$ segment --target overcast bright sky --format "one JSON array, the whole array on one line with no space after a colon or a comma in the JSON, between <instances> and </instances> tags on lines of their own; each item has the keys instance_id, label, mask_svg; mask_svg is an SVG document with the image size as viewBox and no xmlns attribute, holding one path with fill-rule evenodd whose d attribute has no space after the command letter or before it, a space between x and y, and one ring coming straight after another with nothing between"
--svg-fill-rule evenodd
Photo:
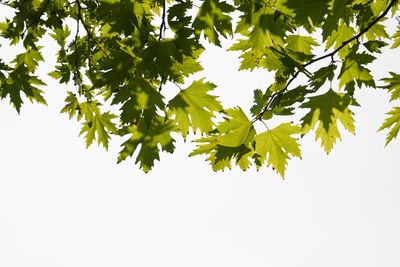
<instances>
[{"instance_id":1,"label":"overcast bright sky","mask_svg":"<svg viewBox=\"0 0 400 267\"><path fill-rule=\"evenodd\" d=\"M345 133L330 155L326 155L311 134L302 140L303 159L290 160L285 181L269 168L244 172L238 169L217 173L213 172L204 157L187 158L194 144L179 141L174 155L164 153L152 172L145 174L139 170L132 159L117 165L116 160L121 140L114 139L108 152L94 146L86 150L83 138L78 136L80 129L78 123L59 113L68 89L50 78L45 78L49 86L45 89L48 106L26 103L19 116L6 99L0 102L0 120L2 127L0 134L0 267L38 266L43 267L133 266L148 267L168 266L179 267L253 267L264 266L285 267L400 266L400 177L398 169L400 150L400 144L398 139L385 148L385 133L376 133L391 106L388 93L373 89L364 89L357 93L361 107L354 109L356 121L356 136ZM202 57L204 69L203 76L218 85L217 92L226 106L241 105L247 111L251 103L253 89L267 87L271 76L262 71L237 73L237 55L213 48ZM371 67L376 77L383 77L389 70L399 72L399 54L387 54ZM49 63L39 73L47 73L54 60L55 46L42 50ZM11 58L14 51L4 45L0 49L0 57Z\"/></svg>"}]
</instances>

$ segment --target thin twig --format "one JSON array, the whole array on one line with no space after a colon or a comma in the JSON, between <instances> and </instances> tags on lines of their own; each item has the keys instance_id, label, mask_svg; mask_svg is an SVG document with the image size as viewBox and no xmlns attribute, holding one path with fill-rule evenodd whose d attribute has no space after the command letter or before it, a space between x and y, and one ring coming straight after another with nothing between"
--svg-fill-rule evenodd
<instances>
[{"instance_id":1,"label":"thin twig","mask_svg":"<svg viewBox=\"0 0 400 267\"><path fill-rule=\"evenodd\" d=\"M37 24L44 13L45 10L50 1L51 0L46 0L46 2L45 2L43 7L39 13L39 16L27 26L24 30L21 35L23 36L21 37L23 37L27 30L34 25Z\"/></svg>"},{"instance_id":2,"label":"thin twig","mask_svg":"<svg viewBox=\"0 0 400 267\"><path fill-rule=\"evenodd\" d=\"M165 20L166 14L166 0L163 0L163 4L162 19L161 17L162 21L161 24L159 28L159 37L158 39L160 43L161 41L166 28L166 24ZM161 75L161 79L160 84L158 89L159 93L162 89L162 86L165 81L164 82L165 78L164 75Z\"/></svg>"},{"instance_id":3,"label":"thin twig","mask_svg":"<svg viewBox=\"0 0 400 267\"><path fill-rule=\"evenodd\" d=\"M82 8L81 3L80 5L80 0L76 0L75 3L77 4L78 10L78 19L82 24L87 34L88 40L88 47L90 52L90 41L92 41L97 48L105 55L108 57L110 56L98 45L98 44L97 40L93 37L89 28L85 22L84 23L83 17L81 12Z\"/></svg>"},{"instance_id":4,"label":"thin twig","mask_svg":"<svg viewBox=\"0 0 400 267\"><path fill-rule=\"evenodd\" d=\"M393 6L398 0L392 0L387 7L383 13L372 21L368 26L363 29L356 35L342 43L339 47L332 52L312 60L301 66L306 67L314 63L326 58L331 57L332 61L330 62L334 62L334 55L350 43L355 40L357 40L373 26L377 23L384 17L385 17L390 10ZM271 97L267 104L260 113L260 114L255 117L252 121L253 123L258 120L261 120L263 115L269 108L274 99L279 95L288 89L289 85L296 79L298 75L301 71L299 69L292 77L284 88L278 92L275 92Z\"/></svg>"}]
</instances>

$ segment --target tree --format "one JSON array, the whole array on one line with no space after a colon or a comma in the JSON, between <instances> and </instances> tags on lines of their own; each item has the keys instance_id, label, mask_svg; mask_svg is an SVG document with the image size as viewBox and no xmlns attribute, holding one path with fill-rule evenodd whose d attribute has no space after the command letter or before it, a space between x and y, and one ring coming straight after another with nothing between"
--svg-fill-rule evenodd
<instances>
[{"instance_id":1,"label":"tree","mask_svg":"<svg viewBox=\"0 0 400 267\"><path fill-rule=\"evenodd\" d=\"M380 86L366 65L374 61L384 47L395 49L400 45L400 27L392 36L383 22L394 17L399 5L397 0L237 0L230 3L218 0L205 0L194 3L188 0L36 0L12 1L0 1L0 4L14 8L16 14L0 24L1 37L11 45L21 45L25 50L10 62L0 61L0 96L7 98L19 113L25 98L46 105L42 90L45 85L34 73L43 60L38 41L48 33L58 44L57 64L49 75L74 90L67 92L66 105L61 111L82 122L81 135L85 136L87 147L96 141L107 149L109 140L114 135L126 137L118 158L119 163L136 153L136 162L145 173L151 170L161 151L174 152L173 132L178 133L185 139L194 131L203 136L195 140L197 147L189 156L205 154L214 171L230 168L233 162L245 171L253 164L258 169L265 164L272 167L283 177L289 157L302 157L298 139L313 130L326 153L330 152L340 135L338 123L347 131L355 133L352 106L358 105L354 95L355 90L365 86L387 90L393 100L400 100L400 74L391 71ZM228 49L241 52L241 70L260 68L275 73L275 78L266 89L254 89L254 104L250 111L251 118L239 107L227 108L210 92L216 87L212 82L200 79L187 86L184 80L203 69L198 60L204 49L201 41L202 37L214 45L221 46L221 38L235 37L239 41ZM397 136L400 128L400 107L394 107L379 130L389 130L386 145ZM165 97L165 84L174 84L180 91L171 100ZM301 75L307 80L303 85L293 86ZM265 131L256 132L255 123L265 124ZM268 128L269 121L281 121L276 128ZM317 56L317 49L323 46L326 52ZM309 70L318 61L321 65L314 71ZM238 23L233 23L233 17L239 13ZM119 112L112 112L111 106L118 106ZM302 111L307 111L299 120L296 116Z\"/></svg>"}]
</instances>

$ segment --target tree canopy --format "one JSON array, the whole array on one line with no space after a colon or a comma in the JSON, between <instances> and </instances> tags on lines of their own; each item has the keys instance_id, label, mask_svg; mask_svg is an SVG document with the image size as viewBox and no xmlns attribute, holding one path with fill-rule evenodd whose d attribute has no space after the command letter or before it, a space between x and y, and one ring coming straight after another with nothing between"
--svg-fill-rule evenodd
<instances>
[{"instance_id":1,"label":"tree canopy","mask_svg":"<svg viewBox=\"0 0 400 267\"><path fill-rule=\"evenodd\" d=\"M290 157L301 157L299 138L313 131L327 154L341 137L340 128L354 134L355 128L352 107L359 105L354 94L357 89L371 87L386 90L394 101L400 99L400 75L393 70L381 81L366 66L376 60L383 48L397 49L400 45L400 26L395 33L390 33L385 20L394 20L399 3L395 0L237 0L227 2L218 0L191 1L187 0L9 0L0 2L0 6L8 5L16 13L0 23L0 32L3 45L19 45L25 50L8 63L0 57L0 97L8 100L19 113L25 100L46 105L44 95L45 83L35 73L40 64L45 64L38 41L48 35L58 44L57 63L49 74L67 87L65 106L61 111L83 123L81 131L89 147L94 141L107 148L112 135L126 137L118 157L118 163L132 156L144 172L150 171L162 151L174 153L175 132L185 139L194 133L200 133L201 137L195 140L197 146L190 156L205 154L214 171L230 168L234 163L244 170L253 165L258 169L263 165L271 166L283 177ZM239 107L225 107L212 92L216 86L205 77L188 84L187 79L203 69L198 58L204 50L204 40L220 47L222 38L234 38L238 41L226 50L239 51L241 60L239 70L263 69L274 74L274 79L264 88L253 88L254 104L248 113ZM397 136L400 128L400 106L392 108L379 130L388 131L386 145ZM176 86L180 91L172 98L166 97L167 85ZM265 125L263 132L255 129L257 122ZM271 121L281 122L275 128L269 127ZM305 83L294 86L301 75ZM297 114L304 114L299 120Z\"/></svg>"}]
</instances>

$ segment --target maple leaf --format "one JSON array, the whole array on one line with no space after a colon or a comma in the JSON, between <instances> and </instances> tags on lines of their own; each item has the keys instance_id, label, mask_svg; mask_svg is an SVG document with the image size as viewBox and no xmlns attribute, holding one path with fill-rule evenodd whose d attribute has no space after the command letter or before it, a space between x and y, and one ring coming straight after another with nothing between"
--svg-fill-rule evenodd
<instances>
[{"instance_id":1,"label":"maple leaf","mask_svg":"<svg viewBox=\"0 0 400 267\"><path fill-rule=\"evenodd\" d=\"M205 159L210 162L211 166L214 171L224 171L225 168L232 169L232 160L235 160L236 165L237 165L243 170L247 170L252 163L250 160L254 153L254 151L251 146L245 145L243 144L236 147L231 147L225 146L218 144L218 137L214 136L207 138L203 138L195 140L195 142L201 142L195 150L191 152L189 156L193 156L202 154L206 154L209 156Z\"/></svg>"},{"instance_id":2,"label":"maple leaf","mask_svg":"<svg viewBox=\"0 0 400 267\"><path fill-rule=\"evenodd\" d=\"M317 0L319 1L311 0L281 0L276 3L275 8L279 11L283 13L291 16L295 18L297 24L306 26L307 27L314 27L314 25L319 25L324 19L325 14L329 4L330 0Z\"/></svg>"},{"instance_id":3,"label":"maple leaf","mask_svg":"<svg viewBox=\"0 0 400 267\"><path fill-rule=\"evenodd\" d=\"M391 39L394 39L394 41L391 47L392 49L394 48L398 48L396 47L400 46L400 25L399 27L398 25L397 30L393 35L392 37L391 35Z\"/></svg>"},{"instance_id":4,"label":"maple leaf","mask_svg":"<svg viewBox=\"0 0 400 267\"><path fill-rule=\"evenodd\" d=\"M188 88L180 91L172 100L170 100L168 105L169 109L168 113L170 117L175 115L174 121L175 121L180 131L185 139L189 131L189 127L191 127L195 133L199 129L201 133L205 133L211 131L214 124L211 119L214 117L214 112L218 112L222 110L221 103L215 99L218 98L207 93L217 87L213 84L208 82L204 83L204 78L198 81L194 81Z\"/></svg>"},{"instance_id":5,"label":"maple leaf","mask_svg":"<svg viewBox=\"0 0 400 267\"><path fill-rule=\"evenodd\" d=\"M382 79L383 81L387 83L387 85L382 87L383 88L387 89L390 93L391 91L391 97L390 101L397 100L395 99L400 99L400 75L393 72L390 72L390 73L392 77L390 78L386 78Z\"/></svg>"},{"instance_id":6,"label":"maple leaf","mask_svg":"<svg viewBox=\"0 0 400 267\"><path fill-rule=\"evenodd\" d=\"M386 139L386 145L388 145L393 139L397 137L400 127L400 107L395 107L386 114L390 115L384 122L378 131L381 131L385 129L390 129ZM390 101L392 101L400 99L400 75L390 71L392 78L387 78L381 79L388 84L381 87L387 89L391 93L391 97Z\"/></svg>"},{"instance_id":7,"label":"maple leaf","mask_svg":"<svg viewBox=\"0 0 400 267\"><path fill-rule=\"evenodd\" d=\"M325 49L328 50L331 46L335 49L339 48L343 43L351 38L355 35L355 32L353 28L347 25L342 21L339 25L337 30L333 30L331 35L327 38L326 43ZM350 44L340 49L342 50L338 51L338 55L343 59L345 58L348 53Z\"/></svg>"},{"instance_id":8,"label":"maple leaf","mask_svg":"<svg viewBox=\"0 0 400 267\"><path fill-rule=\"evenodd\" d=\"M241 63L239 67L239 70L245 70L250 69L251 71L258 67L260 67L260 58L255 57L254 53L250 51L244 52L246 53L241 54L240 58L242 59Z\"/></svg>"},{"instance_id":9,"label":"maple leaf","mask_svg":"<svg viewBox=\"0 0 400 267\"><path fill-rule=\"evenodd\" d=\"M67 92L68 95L66 99L65 100L66 104L62 109L60 112L63 113L68 113L69 115L69 119L70 119L76 115L76 113L79 109L79 103L77 98L71 91Z\"/></svg>"},{"instance_id":10,"label":"maple leaf","mask_svg":"<svg viewBox=\"0 0 400 267\"><path fill-rule=\"evenodd\" d=\"M268 90L265 94L259 89L255 89L254 92L253 100L254 104L250 110L253 116L257 116L260 113L267 103L269 98L271 94L271 91Z\"/></svg>"},{"instance_id":11,"label":"maple leaf","mask_svg":"<svg viewBox=\"0 0 400 267\"><path fill-rule=\"evenodd\" d=\"M255 69L256 68L265 68L269 70L269 71L278 70L281 66L281 62L277 56L270 49L266 49L262 55L257 56L253 51L248 51L244 52L239 56L242 60L240 66L239 65L239 70L245 70L250 69L251 71ZM235 45L228 49L229 50L233 51L237 50L241 50L239 48L235 47ZM248 50L248 47L243 49Z\"/></svg>"},{"instance_id":12,"label":"maple leaf","mask_svg":"<svg viewBox=\"0 0 400 267\"><path fill-rule=\"evenodd\" d=\"M323 67L316 71L310 78L310 85L313 89L315 91L322 87L326 82L327 80L332 81L334 77L334 70L335 72L337 66L332 64L326 67Z\"/></svg>"},{"instance_id":13,"label":"maple leaf","mask_svg":"<svg viewBox=\"0 0 400 267\"><path fill-rule=\"evenodd\" d=\"M312 47L318 45L318 44L315 39L316 38L306 36L296 35L288 35L286 39L287 45L286 47L295 51L301 52L305 54L310 55L312 54Z\"/></svg>"},{"instance_id":14,"label":"maple leaf","mask_svg":"<svg viewBox=\"0 0 400 267\"><path fill-rule=\"evenodd\" d=\"M64 48L66 43L66 39L70 34L71 33L68 27L68 25L66 25L65 28L57 28L53 30L54 32L55 33L50 33L50 36L54 38L60 46L60 47Z\"/></svg>"},{"instance_id":15,"label":"maple leaf","mask_svg":"<svg viewBox=\"0 0 400 267\"><path fill-rule=\"evenodd\" d=\"M135 163L140 163L140 168L145 172L150 171L154 165L154 161L159 159L160 149L171 153L175 150L174 141L175 141L170 135L171 131L175 131L175 127L173 122L157 115L150 125L146 123L141 119L136 123L128 127L125 127L126 134L131 134L130 138L122 144L123 148L119 153L118 162L119 163L127 158L132 156L140 144L140 149L137 155Z\"/></svg>"},{"instance_id":16,"label":"maple leaf","mask_svg":"<svg viewBox=\"0 0 400 267\"><path fill-rule=\"evenodd\" d=\"M231 162L234 158L236 163L242 170L247 170L251 163L250 159L254 153L251 143L253 142L256 132L252 124L240 108L236 109L231 109L227 110L228 117L222 122L216 128L209 137L197 139L193 142L202 143L197 145L197 148L189 155L191 156L203 154L207 154L209 155L206 160L210 162L214 171L223 170L227 168L231 169Z\"/></svg>"},{"instance_id":17,"label":"maple leaf","mask_svg":"<svg viewBox=\"0 0 400 267\"><path fill-rule=\"evenodd\" d=\"M36 76L34 76L29 73L26 66L20 63L14 70L10 72L7 79L3 73L3 78L0 82L0 96L2 99L9 96L11 102L19 114L23 102L21 93L25 94L25 95L31 102L35 101L39 103L47 105L46 101L42 95L43 91L36 86L41 86L46 85Z\"/></svg>"},{"instance_id":18,"label":"maple leaf","mask_svg":"<svg viewBox=\"0 0 400 267\"><path fill-rule=\"evenodd\" d=\"M248 35L249 38L247 44L248 47L251 47L252 51L256 57L260 58L262 54L264 54L267 48L277 45L284 46L284 42L283 39L285 35L286 29L288 28L286 24L284 24L281 18L276 18L274 14L274 10L269 6L265 6L253 14L251 20L254 26L250 33Z\"/></svg>"},{"instance_id":19,"label":"maple leaf","mask_svg":"<svg viewBox=\"0 0 400 267\"><path fill-rule=\"evenodd\" d=\"M101 104L96 101L85 102L83 103L79 103L77 97L72 92L68 92L67 98L65 99L66 105L62 108L61 113L69 113L69 120L76 115L79 122L83 117L85 120L82 124L83 126L79 134L80 135L86 133L85 137L86 141L86 147L90 146L97 137L98 145L102 143L104 148L108 151L108 145L110 137L109 133L116 133L117 131L116 125L111 121L114 119L119 117L108 112L102 113L99 108Z\"/></svg>"},{"instance_id":20,"label":"maple leaf","mask_svg":"<svg viewBox=\"0 0 400 267\"><path fill-rule=\"evenodd\" d=\"M339 87L341 88L342 86L351 82L354 80L360 88L362 84L369 86L374 87L375 85L374 79L370 73L370 70L363 66L371 62L377 58L364 52L362 53L357 53L358 45L352 47L343 64L338 78L340 79Z\"/></svg>"},{"instance_id":21,"label":"maple leaf","mask_svg":"<svg viewBox=\"0 0 400 267\"><path fill-rule=\"evenodd\" d=\"M164 79L175 78L177 74L171 71L171 68L176 61L182 63L183 59L183 54L178 48L175 40L167 38L160 41L153 40L150 44L145 50L143 54L143 59L140 63L140 66L144 68L147 71L144 73L148 74L147 78L151 79L155 79L160 76L164 76Z\"/></svg>"},{"instance_id":22,"label":"maple leaf","mask_svg":"<svg viewBox=\"0 0 400 267\"><path fill-rule=\"evenodd\" d=\"M231 147L235 147L239 146L243 144L250 144L251 140L255 134L255 130L252 123L244 113L241 108L237 108L233 109L227 109L226 113L228 117L226 118L216 127L220 135L219 142L220 145Z\"/></svg>"},{"instance_id":23,"label":"maple leaf","mask_svg":"<svg viewBox=\"0 0 400 267\"><path fill-rule=\"evenodd\" d=\"M189 77L189 75L200 71L203 70L203 69L198 60L199 55L203 52L203 50L199 50L195 52L193 56L183 56L182 58L182 62L174 61L170 69L171 72L169 76L178 83L184 84L184 77Z\"/></svg>"},{"instance_id":24,"label":"maple leaf","mask_svg":"<svg viewBox=\"0 0 400 267\"><path fill-rule=\"evenodd\" d=\"M190 2L181 2L171 6L168 10L168 23L172 30L176 32L189 25L191 21L191 17L190 16L186 16L186 12L191 8L192 8L192 3Z\"/></svg>"},{"instance_id":25,"label":"maple leaf","mask_svg":"<svg viewBox=\"0 0 400 267\"><path fill-rule=\"evenodd\" d=\"M384 38L389 38L389 36L386 31L384 25L377 23L376 23L365 33L365 37L366 36L368 40L374 40ZM364 36L363 34L362 38Z\"/></svg>"},{"instance_id":26,"label":"maple leaf","mask_svg":"<svg viewBox=\"0 0 400 267\"><path fill-rule=\"evenodd\" d=\"M107 33L104 28L102 33L108 37L112 37L112 33L122 33L128 35L134 35L136 29L139 28L143 33L151 27L149 22L146 17L145 3L141 3L138 1L133 2L131 1L111 1L104 1L98 6L97 11L100 14L105 14L101 18L101 23L107 25Z\"/></svg>"},{"instance_id":27,"label":"maple leaf","mask_svg":"<svg viewBox=\"0 0 400 267\"><path fill-rule=\"evenodd\" d=\"M323 41L324 41L331 35L333 31L337 31L339 23L342 20L348 27L352 19L353 15L353 11L351 9L350 5L350 1L346 0L333 0L330 6L328 15L322 26L322 31Z\"/></svg>"},{"instance_id":28,"label":"maple leaf","mask_svg":"<svg viewBox=\"0 0 400 267\"><path fill-rule=\"evenodd\" d=\"M387 118L386 118L384 122L378 131L381 131L385 129L390 129L386 139L386 146L395 138L396 138L400 129L400 107L394 107L392 110L387 113L387 115L391 115Z\"/></svg>"},{"instance_id":29,"label":"maple leaf","mask_svg":"<svg viewBox=\"0 0 400 267\"><path fill-rule=\"evenodd\" d=\"M255 138L255 152L254 156L256 165L258 170L267 160L267 166L273 165L272 166L283 178L286 167L287 161L290 157L290 155L297 157L301 157L300 145L295 138L291 136L295 134L300 134L301 127L294 125L290 123L284 123L277 126L277 127L257 135Z\"/></svg>"},{"instance_id":30,"label":"maple leaf","mask_svg":"<svg viewBox=\"0 0 400 267\"><path fill-rule=\"evenodd\" d=\"M349 106L359 106L358 103L347 94L334 92L331 88L329 91L324 94L307 98L310 100L299 107L304 108L308 108L311 110L301 119L302 123L302 134L306 134L311 130L315 128L318 123L318 126L315 132L316 135L315 140L321 139L321 145L328 154L331 151L337 139L342 140L338 129L337 122L339 120L346 130L354 134L355 130L353 115L353 111L350 111Z\"/></svg>"},{"instance_id":31,"label":"maple leaf","mask_svg":"<svg viewBox=\"0 0 400 267\"><path fill-rule=\"evenodd\" d=\"M310 60L314 57L312 50L313 46L317 46L318 42L312 37L297 35L288 35L285 41L286 41L287 45L285 49L289 54L297 60L301 62L304 62Z\"/></svg>"},{"instance_id":32,"label":"maple leaf","mask_svg":"<svg viewBox=\"0 0 400 267\"><path fill-rule=\"evenodd\" d=\"M100 104L96 101L92 101L90 102L79 103L79 108L78 121L81 117L85 117L85 121L79 135L86 133L85 137L86 141L86 146L89 147L96 138L96 134L99 146L101 142L107 151L110 137L108 133L114 133L118 130L115 125L111 120L119 117L108 112L102 113L98 107Z\"/></svg>"},{"instance_id":33,"label":"maple leaf","mask_svg":"<svg viewBox=\"0 0 400 267\"><path fill-rule=\"evenodd\" d=\"M368 51L377 53L381 53L380 49L388 45L388 44L383 41L377 40L372 40L363 44Z\"/></svg>"},{"instance_id":34,"label":"maple leaf","mask_svg":"<svg viewBox=\"0 0 400 267\"><path fill-rule=\"evenodd\" d=\"M296 108L292 105L304 102L305 97L308 93L312 92L305 86L299 86L286 92L280 93L278 95L270 104L271 112L276 115L293 115L293 110Z\"/></svg>"},{"instance_id":35,"label":"maple leaf","mask_svg":"<svg viewBox=\"0 0 400 267\"><path fill-rule=\"evenodd\" d=\"M163 96L158 92L154 86L144 79L139 77L131 78L124 86L123 85L115 95L112 102L113 105L119 104L123 103L120 109L122 111L120 116L122 123L129 124L137 120L143 116L143 117L147 123L151 123L157 109L164 109L165 105L163 101Z\"/></svg>"},{"instance_id":36,"label":"maple leaf","mask_svg":"<svg viewBox=\"0 0 400 267\"><path fill-rule=\"evenodd\" d=\"M200 41L203 36L211 43L221 46L221 39L233 34L232 23L239 16L235 31L242 36L229 50L235 50L241 62L238 70L252 70L258 68L273 72L274 80L269 88L254 91L254 105L250 110L255 122L283 115L294 115L298 109L310 109L302 119L302 135L313 129L327 153L341 136L337 128L338 120L348 130L354 133L354 121L350 106L355 106L355 87L375 86L374 78L366 66L376 59L368 53L380 53L387 44L381 39L390 38L394 49L400 45L400 27L392 36L388 36L386 20L390 11L394 17L399 7L398 1L388 0L260 0L203 0L198 7L190 1L131 1L127 0L85 1L20 1L10 0L1 2L16 12L0 24L0 35L7 45L18 45L23 51L5 64L0 60L0 98L7 98L19 113L25 96L30 100L45 104L41 87L45 84L34 74L42 61L40 41L46 34L58 44L57 62L48 75L69 86L72 80L77 88L76 93L68 92L65 105L61 112L81 120L87 147L96 140L107 148L111 133L132 136L123 145L118 161L137 153L136 161L145 172L151 169L161 150L174 151L172 132L180 133L186 139L191 129L202 134L192 155L205 154L215 171L230 168L234 162L244 171L255 161L258 169L263 162L274 167L283 177L288 157L298 155L298 144L290 133L298 131L297 126L284 124L257 136L254 125L240 108L223 110L221 103L209 93L216 86L203 80L197 81L179 93L166 105L165 98L169 93L166 87L173 83L183 84L202 68L199 56L206 49ZM387 143L398 135L400 108L393 108L381 129L389 129ZM384 79L392 100L400 99L400 75L391 72L391 77ZM338 85L345 93L328 92L322 93L327 82ZM327 51L317 57L314 53L321 39ZM331 58L331 62L316 69L309 65ZM103 108L116 108L120 108L118 117ZM298 86L300 74L307 75L304 85ZM215 124L216 112L221 114L223 120ZM71 21L75 21L79 27L69 31ZM120 122L119 129L113 122L117 117ZM342 68L338 74L335 69L340 63ZM86 102L80 103L79 98L86 98ZM194 5L198 11L192 12Z\"/></svg>"},{"instance_id":37,"label":"maple leaf","mask_svg":"<svg viewBox=\"0 0 400 267\"><path fill-rule=\"evenodd\" d=\"M295 73L297 69L298 70L302 72L307 76L311 76L311 74L298 60L287 53L283 51L283 52L271 47L271 50L274 52L281 62L281 67L276 74L279 74L279 72L282 72L282 75L287 77L289 75ZM294 55L297 57L298 53Z\"/></svg>"},{"instance_id":38,"label":"maple leaf","mask_svg":"<svg viewBox=\"0 0 400 267\"><path fill-rule=\"evenodd\" d=\"M199 9L197 16L193 22L192 26L195 30L195 33L198 37L203 31L206 38L211 42L219 46L220 46L220 41L218 35L219 34L225 37L228 35L232 35L232 26L231 22L232 18L226 14L235 11L234 7L223 1L215 0L205 0Z\"/></svg>"},{"instance_id":39,"label":"maple leaf","mask_svg":"<svg viewBox=\"0 0 400 267\"><path fill-rule=\"evenodd\" d=\"M385 10L388 4L388 0L376 0L372 2L368 2L375 17L378 17L382 11L383 12Z\"/></svg>"}]
</instances>

